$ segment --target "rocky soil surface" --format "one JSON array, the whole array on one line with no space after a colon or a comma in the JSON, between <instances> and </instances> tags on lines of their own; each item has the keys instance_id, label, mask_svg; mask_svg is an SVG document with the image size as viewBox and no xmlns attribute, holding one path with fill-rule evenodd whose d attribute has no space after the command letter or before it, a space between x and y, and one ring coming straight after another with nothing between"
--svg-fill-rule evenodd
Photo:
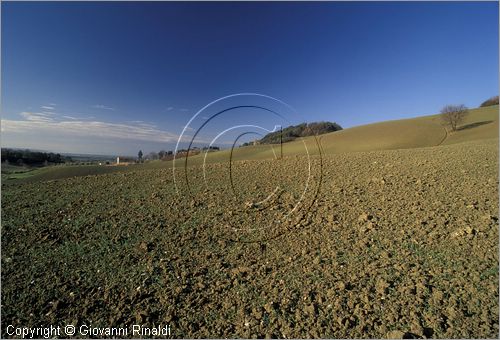
<instances>
[{"instance_id":1,"label":"rocky soil surface","mask_svg":"<svg viewBox=\"0 0 500 340\"><path fill-rule=\"evenodd\" d=\"M371 338L376 337L471 338L498 337L499 311L498 243L498 140L429 148L344 154L318 158L294 157L273 161L250 161L227 164L206 165L204 177L202 166L176 170L175 183L172 170L151 170L4 186L2 192L2 337L7 337L6 326L66 325L121 326L137 323L147 325L170 324L173 337Z\"/></svg>"}]
</instances>

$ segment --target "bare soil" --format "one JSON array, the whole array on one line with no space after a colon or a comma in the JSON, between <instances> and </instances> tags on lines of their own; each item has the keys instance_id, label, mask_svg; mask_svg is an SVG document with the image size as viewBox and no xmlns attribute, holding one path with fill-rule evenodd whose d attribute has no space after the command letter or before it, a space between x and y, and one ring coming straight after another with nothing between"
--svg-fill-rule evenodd
<instances>
[{"instance_id":1,"label":"bare soil","mask_svg":"<svg viewBox=\"0 0 500 340\"><path fill-rule=\"evenodd\" d=\"M171 324L172 337L209 338L217 337L354 338L416 337L433 338L497 338L499 319L498 292L498 139L419 149L341 154L311 159L311 167L306 157L292 157L277 161L249 161L233 163L230 177L227 164L206 165L206 183L200 166L177 170L175 184L172 170L149 170L4 186L2 192L2 337L7 337L6 326L66 325L121 326L137 323L147 325Z\"/></svg>"}]
</instances>

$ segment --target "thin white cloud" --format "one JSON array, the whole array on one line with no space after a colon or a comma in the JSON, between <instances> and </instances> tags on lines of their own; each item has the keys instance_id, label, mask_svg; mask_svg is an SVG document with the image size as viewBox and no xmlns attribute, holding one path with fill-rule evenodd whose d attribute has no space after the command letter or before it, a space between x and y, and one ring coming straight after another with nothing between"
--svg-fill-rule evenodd
<instances>
[{"instance_id":1,"label":"thin white cloud","mask_svg":"<svg viewBox=\"0 0 500 340\"><path fill-rule=\"evenodd\" d=\"M96 109L109 110L114 111L115 109L115 108L100 104L95 104L97 105L93 105L92 108Z\"/></svg>"},{"instance_id":2,"label":"thin white cloud","mask_svg":"<svg viewBox=\"0 0 500 340\"><path fill-rule=\"evenodd\" d=\"M90 120L95 119L95 116L86 116L83 114L75 113L75 115L61 115L61 118L64 118L74 120L79 120L86 121Z\"/></svg>"},{"instance_id":3,"label":"thin white cloud","mask_svg":"<svg viewBox=\"0 0 500 340\"><path fill-rule=\"evenodd\" d=\"M41 109L44 110L53 110L56 108L53 106L41 106Z\"/></svg>"},{"instance_id":4,"label":"thin white cloud","mask_svg":"<svg viewBox=\"0 0 500 340\"><path fill-rule=\"evenodd\" d=\"M52 117L53 113L41 112L33 113L35 112L21 112L20 115L28 121L39 122L49 122L54 121Z\"/></svg>"},{"instance_id":5,"label":"thin white cloud","mask_svg":"<svg viewBox=\"0 0 500 340\"><path fill-rule=\"evenodd\" d=\"M166 110L166 111L170 111L174 109L174 107L170 106L171 107L167 107Z\"/></svg>"},{"instance_id":6,"label":"thin white cloud","mask_svg":"<svg viewBox=\"0 0 500 340\"><path fill-rule=\"evenodd\" d=\"M178 135L159 129L153 124L144 123L136 124L113 123L98 121L88 121L80 120L76 117L68 116L61 116L66 120L56 120L48 116L41 113L22 112L21 116L27 120L1 120L1 131L5 133L45 133L56 136L65 135L89 137L95 137L112 138L158 142L177 142Z\"/></svg>"},{"instance_id":7,"label":"thin white cloud","mask_svg":"<svg viewBox=\"0 0 500 340\"><path fill-rule=\"evenodd\" d=\"M143 127L156 128L156 125L154 124L144 122L142 123L138 123L139 126Z\"/></svg>"},{"instance_id":8,"label":"thin white cloud","mask_svg":"<svg viewBox=\"0 0 500 340\"><path fill-rule=\"evenodd\" d=\"M139 125L140 126L145 127L156 128L156 125L152 123L150 123L140 120L134 120L132 121L127 121L127 122Z\"/></svg>"}]
</instances>

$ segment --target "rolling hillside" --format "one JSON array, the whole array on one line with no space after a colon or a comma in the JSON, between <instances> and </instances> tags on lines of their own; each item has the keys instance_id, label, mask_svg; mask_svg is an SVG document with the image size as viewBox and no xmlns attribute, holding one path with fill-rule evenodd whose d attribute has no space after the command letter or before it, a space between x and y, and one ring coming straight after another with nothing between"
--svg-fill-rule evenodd
<instances>
[{"instance_id":1,"label":"rolling hillside","mask_svg":"<svg viewBox=\"0 0 500 340\"><path fill-rule=\"evenodd\" d=\"M345 152L402 149L436 146L442 144L451 144L480 139L498 138L498 106L484 108L472 109L458 132L452 133L447 133L443 126L439 115L434 115L402 120L389 121L350 128L337 133L324 135L321 141L325 153L336 153Z\"/></svg>"},{"instance_id":2,"label":"rolling hillside","mask_svg":"<svg viewBox=\"0 0 500 340\"><path fill-rule=\"evenodd\" d=\"M482 139L499 138L499 105L486 107L472 109L464 122L457 132L447 133L442 124L439 115L424 116L415 118L382 122L354 127L322 135L318 137L307 137L291 142L283 144L283 156L305 155L305 144L310 154L318 154L318 148L315 141L319 141L324 155L343 153L384 150L419 148L459 143ZM7 182L49 180L76 176L95 175L119 171L124 172L150 169L167 168L172 166L172 162L155 161L146 164L123 167L81 166L66 166L46 168L34 171L32 175L20 176L23 178L5 180ZM271 159L280 154L280 145L258 145L238 148L233 151L233 161ZM230 149L217 152L209 153L206 159L207 163L228 162L230 155ZM203 163L204 153L189 158L189 165L199 165ZM184 166L184 159L179 159L175 166Z\"/></svg>"},{"instance_id":3,"label":"rolling hillside","mask_svg":"<svg viewBox=\"0 0 500 340\"><path fill-rule=\"evenodd\" d=\"M469 114L457 132L448 133L443 126L439 115L433 115L401 120L387 121L354 127L335 132L322 135L317 138L321 145L324 154L331 154L351 152L384 150L405 149L437 146L443 144L452 144L481 139L498 138L498 124L499 105L481 108L471 109ZM233 159L237 160L248 159L270 159L274 157L270 144L240 148L234 151ZM316 150L314 136L283 144L284 157L301 154L305 154L304 141L308 147L309 152L314 154ZM208 155L208 160L216 162L229 158L229 151L222 151ZM279 153L279 146L273 145L275 152Z\"/></svg>"}]
</instances>

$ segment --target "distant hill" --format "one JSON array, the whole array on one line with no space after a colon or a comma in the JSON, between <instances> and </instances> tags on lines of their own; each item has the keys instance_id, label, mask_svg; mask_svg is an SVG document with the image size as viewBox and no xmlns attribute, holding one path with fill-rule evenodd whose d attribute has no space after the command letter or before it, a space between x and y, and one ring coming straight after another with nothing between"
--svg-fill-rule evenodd
<instances>
[{"instance_id":1,"label":"distant hill","mask_svg":"<svg viewBox=\"0 0 500 340\"><path fill-rule=\"evenodd\" d=\"M482 103L480 106L481 107L485 107L489 106L498 105L499 103L499 96L495 96L495 97L490 98Z\"/></svg>"},{"instance_id":2,"label":"distant hill","mask_svg":"<svg viewBox=\"0 0 500 340\"><path fill-rule=\"evenodd\" d=\"M348 152L401 149L428 147L458 143L490 138L498 138L499 121L498 112L498 106L491 106L470 110L457 132L447 133L443 125L440 114L414 118L381 122L372 124L354 127L332 134L328 134L321 137L321 142L324 152L328 154Z\"/></svg>"},{"instance_id":3,"label":"distant hill","mask_svg":"<svg viewBox=\"0 0 500 340\"><path fill-rule=\"evenodd\" d=\"M386 121L353 127L322 135L318 138L323 155L331 155L341 153L402 149L433 147L499 137L499 108L497 104L493 106L471 109L456 133L448 133L442 123L441 115L437 114L406 119ZM282 151L271 144L269 145L258 145L235 149L232 155L232 160L250 160L273 159ZM309 154L317 154L316 140L312 137L307 137L302 140L298 140L283 144L283 156L305 155L304 142L307 146ZM207 161L214 162L225 162L229 157L229 151L224 150L207 157Z\"/></svg>"},{"instance_id":4,"label":"distant hill","mask_svg":"<svg viewBox=\"0 0 500 340\"><path fill-rule=\"evenodd\" d=\"M499 139L499 105L470 109L464 121L456 132L448 133L442 124L442 120L439 114L407 119L387 121L348 128L343 130L325 134L316 139L309 137L283 144L283 156L305 155L305 145L307 145L309 155L318 155L317 140L321 146L321 151L324 156L354 152L370 152L380 150L409 149L414 148L437 147L451 144L471 142L490 139ZM65 166L45 167L32 173L31 176L21 179L12 180L13 185L19 181L27 181L34 182L44 180L51 180L77 176L96 175L108 173L134 171L141 169L163 169L172 167L172 162L151 161L151 162L127 167L105 166ZM206 158L206 162L211 163L221 162L226 164L231 156L233 161L274 159L282 151L273 144L251 146L234 149L232 153L230 149L209 153ZM191 165L201 165L205 160L205 155L201 153L190 158ZM176 166L182 166L180 161Z\"/></svg>"},{"instance_id":5,"label":"distant hill","mask_svg":"<svg viewBox=\"0 0 500 340\"><path fill-rule=\"evenodd\" d=\"M266 135L261 139L257 141L257 144L276 144L288 142L292 141L300 137L305 137L323 134L338 131L343 129L339 124L330 122L313 122L311 123L303 123L298 125L292 126L287 127L282 130L270 133ZM245 143L241 146L251 145L253 143Z\"/></svg>"}]
</instances>

